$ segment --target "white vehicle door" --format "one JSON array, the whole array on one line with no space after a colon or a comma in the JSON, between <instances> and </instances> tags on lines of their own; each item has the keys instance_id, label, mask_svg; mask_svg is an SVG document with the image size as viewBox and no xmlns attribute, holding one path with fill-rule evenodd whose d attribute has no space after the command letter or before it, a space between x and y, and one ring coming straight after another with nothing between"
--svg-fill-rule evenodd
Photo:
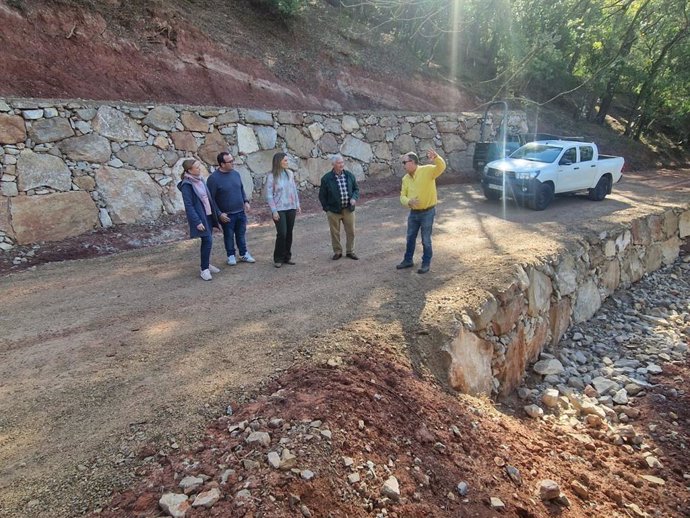
<instances>
[{"instance_id":1,"label":"white vehicle door","mask_svg":"<svg viewBox=\"0 0 690 518\"><path fill-rule=\"evenodd\" d=\"M566 149L565 151L559 160L557 171L557 180L555 184L555 191L556 193L572 191L578 189L575 186L581 183L581 179L579 177L580 169L577 160L577 148L574 146Z\"/></svg>"},{"instance_id":2,"label":"white vehicle door","mask_svg":"<svg viewBox=\"0 0 690 518\"><path fill-rule=\"evenodd\" d=\"M579 165L581 173L582 184L581 189L593 188L596 184L598 172L597 162L594 159L594 148L590 145L584 145L579 147Z\"/></svg>"}]
</instances>

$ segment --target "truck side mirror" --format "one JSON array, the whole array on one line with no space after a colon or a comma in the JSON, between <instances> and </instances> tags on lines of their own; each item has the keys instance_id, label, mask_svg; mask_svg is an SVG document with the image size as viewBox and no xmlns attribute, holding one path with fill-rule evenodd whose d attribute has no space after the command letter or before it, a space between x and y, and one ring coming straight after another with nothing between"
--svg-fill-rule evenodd
<instances>
[{"instance_id":1,"label":"truck side mirror","mask_svg":"<svg viewBox=\"0 0 690 518\"><path fill-rule=\"evenodd\" d=\"M572 161L571 160L566 158L562 158L559 163L559 165L572 165Z\"/></svg>"}]
</instances>

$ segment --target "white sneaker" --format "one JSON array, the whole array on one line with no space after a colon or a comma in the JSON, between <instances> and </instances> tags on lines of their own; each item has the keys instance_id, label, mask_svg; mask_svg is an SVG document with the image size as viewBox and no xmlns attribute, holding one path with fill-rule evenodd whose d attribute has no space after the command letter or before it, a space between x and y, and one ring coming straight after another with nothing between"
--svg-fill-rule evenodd
<instances>
[{"instance_id":1,"label":"white sneaker","mask_svg":"<svg viewBox=\"0 0 690 518\"><path fill-rule=\"evenodd\" d=\"M232 266L237 264L237 261L235 255L229 255L227 259L227 264Z\"/></svg>"},{"instance_id":2,"label":"white sneaker","mask_svg":"<svg viewBox=\"0 0 690 518\"><path fill-rule=\"evenodd\" d=\"M256 262L255 260L248 251L247 251L245 255L244 256L240 256L240 260L243 262L251 263L255 263Z\"/></svg>"},{"instance_id":3,"label":"white sneaker","mask_svg":"<svg viewBox=\"0 0 690 518\"><path fill-rule=\"evenodd\" d=\"M212 265L209 265L208 271L209 269L210 273L215 274L220 272L220 269Z\"/></svg>"},{"instance_id":4,"label":"white sneaker","mask_svg":"<svg viewBox=\"0 0 690 518\"><path fill-rule=\"evenodd\" d=\"M203 280L208 281L212 280L212 276L209 268L204 270L201 270L200 275L200 276Z\"/></svg>"}]
</instances>

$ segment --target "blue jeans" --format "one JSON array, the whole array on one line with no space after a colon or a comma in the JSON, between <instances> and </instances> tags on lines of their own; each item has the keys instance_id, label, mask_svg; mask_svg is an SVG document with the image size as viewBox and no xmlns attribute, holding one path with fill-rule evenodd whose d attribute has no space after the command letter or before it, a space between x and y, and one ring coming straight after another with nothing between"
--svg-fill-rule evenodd
<instances>
[{"instance_id":1,"label":"blue jeans","mask_svg":"<svg viewBox=\"0 0 690 518\"><path fill-rule=\"evenodd\" d=\"M211 216L207 216L206 228L211 230L210 234L201 236L200 257L200 266L201 270L205 270L209 268L211 251L212 251L212 245L213 241L212 237L213 227L213 222Z\"/></svg>"},{"instance_id":2,"label":"blue jeans","mask_svg":"<svg viewBox=\"0 0 690 518\"><path fill-rule=\"evenodd\" d=\"M429 266L433 254L431 237L435 213L435 207L420 211L415 211L411 210L408 217L407 236L406 249L404 257L404 262L412 263L415 250L417 236L421 228L421 237L423 250L422 261L422 266Z\"/></svg>"},{"instance_id":3,"label":"blue jeans","mask_svg":"<svg viewBox=\"0 0 690 518\"><path fill-rule=\"evenodd\" d=\"M243 256L247 253L246 238L246 234L247 218L245 212L241 212L232 214L227 214L231 221L222 224L225 249L228 256L235 255L235 242L236 242L240 257Z\"/></svg>"}]
</instances>

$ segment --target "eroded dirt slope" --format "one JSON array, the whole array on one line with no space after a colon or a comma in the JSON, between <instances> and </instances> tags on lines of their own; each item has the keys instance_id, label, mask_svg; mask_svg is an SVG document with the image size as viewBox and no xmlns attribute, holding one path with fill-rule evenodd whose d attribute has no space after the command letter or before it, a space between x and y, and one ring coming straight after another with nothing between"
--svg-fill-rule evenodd
<instances>
[{"instance_id":1,"label":"eroded dirt slope","mask_svg":"<svg viewBox=\"0 0 690 518\"><path fill-rule=\"evenodd\" d=\"M44 98L79 98L293 109L349 110L378 108L427 111L463 111L479 104L475 99L419 67L418 61L403 49L360 28L351 29L347 20L326 3L317 3L289 23L267 15L246 1L154 2L110 0L106 2L25 0L9 2L0 1L0 67L3 71L0 96Z\"/></svg>"}]
</instances>

